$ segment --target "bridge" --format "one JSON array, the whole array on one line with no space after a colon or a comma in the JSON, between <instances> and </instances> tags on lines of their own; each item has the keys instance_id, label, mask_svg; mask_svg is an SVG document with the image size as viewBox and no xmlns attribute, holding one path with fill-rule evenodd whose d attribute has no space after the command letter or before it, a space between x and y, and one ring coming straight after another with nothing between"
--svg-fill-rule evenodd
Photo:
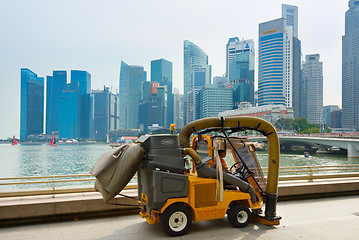
<instances>
[{"instance_id":1,"label":"bridge","mask_svg":"<svg viewBox=\"0 0 359 240\"><path fill-rule=\"evenodd\" d=\"M318 146L319 145L332 147L333 146L343 149L347 149L347 157L350 158L359 158L359 139L352 139L336 138L332 138L310 137L288 136L279 136L279 140L281 144L286 143L303 143L307 144L310 143ZM252 141L266 142L267 138L263 136L264 137L250 137L248 138Z\"/></svg>"}]
</instances>

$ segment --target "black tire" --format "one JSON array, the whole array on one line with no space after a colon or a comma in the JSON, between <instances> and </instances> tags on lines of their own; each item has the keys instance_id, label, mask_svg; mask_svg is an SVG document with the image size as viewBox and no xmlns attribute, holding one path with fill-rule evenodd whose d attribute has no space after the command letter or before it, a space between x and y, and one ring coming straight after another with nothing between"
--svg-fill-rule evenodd
<instances>
[{"instance_id":1,"label":"black tire","mask_svg":"<svg viewBox=\"0 0 359 240\"><path fill-rule=\"evenodd\" d=\"M233 227L240 228L246 227L250 221L251 217L251 213L249 209L246 206L237 204L238 205L233 205L229 210L227 216L229 222Z\"/></svg>"},{"instance_id":2,"label":"black tire","mask_svg":"<svg viewBox=\"0 0 359 240\"><path fill-rule=\"evenodd\" d=\"M191 225L192 220L190 212L187 207L181 204L174 204L176 205L169 206L160 217L160 224L164 232L165 232L171 237L183 235L187 233Z\"/></svg>"}]
</instances>

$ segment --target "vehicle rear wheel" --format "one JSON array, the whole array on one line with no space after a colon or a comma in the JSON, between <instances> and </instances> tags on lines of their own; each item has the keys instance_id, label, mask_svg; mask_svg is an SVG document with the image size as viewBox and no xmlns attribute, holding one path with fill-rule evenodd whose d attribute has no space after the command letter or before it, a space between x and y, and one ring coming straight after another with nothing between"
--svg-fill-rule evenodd
<instances>
[{"instance_id":1,"label":"vehicle rear wheel","mask_svg":"<svg viewBox=\"0 0 359 240\"><path fill-rule=\"evenodd\" d=\"M176 204L167 208L164 212L160 217L160 224L164 232L165 232L170 236L180 236L186 234L190 227L192 221L190 212L186 206L180 204Z\"/></svg>"},{"instance_id":2,"label":"vehicle rear wheel","mask_svg":"<svg viewBox=\"0 0 359 240\"><path fill-rule=\"evenodd\" d=\"M239 228L246 227L250 221L251 217L251 213L249 209L246 206L237 204L238 205L233 205L229 210L227 216L229 223L234 227Z\"/></svg>"}]
</instances>

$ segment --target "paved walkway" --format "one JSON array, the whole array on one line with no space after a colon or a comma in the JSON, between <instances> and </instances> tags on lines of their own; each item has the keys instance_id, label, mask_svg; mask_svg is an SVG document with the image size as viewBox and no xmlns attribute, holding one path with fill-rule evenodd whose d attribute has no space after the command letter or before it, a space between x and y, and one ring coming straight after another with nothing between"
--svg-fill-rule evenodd
<instances>
[{"instance_id":1,"label":"paved walkway","mask_svg":"<svg viewBox=\"0 0 359 240\"><path fill-rule=\"evenodd\" d=\"M278 202L277 212L283 217L280 226L272 227L253 224L249 224L246 228L240 229L232 228L228 223L226 218L218 220L199 222L193 222L190 231L184 236L176 239L203 239L208 240L213 239L217 240L222 239L274 239L276 240L287 239L359 239L359 195L353 196L305 200ZM150 225L137 215L131 215L55 223L39 224L0 228L0 239L8 240L19 239L31 239L35 240L52 239L72 240L91 239L116 240L129 239L175 239L167 237L162 231L159 225Z\"/></svg>"}]
</instances>

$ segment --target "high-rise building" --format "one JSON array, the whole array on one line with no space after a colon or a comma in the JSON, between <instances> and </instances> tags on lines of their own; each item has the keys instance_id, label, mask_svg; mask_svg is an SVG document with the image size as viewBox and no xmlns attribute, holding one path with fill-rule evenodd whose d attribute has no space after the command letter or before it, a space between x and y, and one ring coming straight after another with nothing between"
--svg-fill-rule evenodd
<instances>
[{"instance_id":1,"label":"high-rise building","mask_svg":"<svg viewBox=\"0 0 359 240\"><path fill-rule=\"evenodd\" d=\"M292 107L292 55L292 26L286 26L286 22L285 18L281 18L259 24L259 55L258 78L258 105L261 106L270 104L279 105L284 105L288 107Z\"/></svg>"},{"instance_id":2,"label":"high-rise building","mask_svg":"<svg viewBox=\"0 0 359 240\"><path fill-rule=\"evenodd\" d=\"M309 55L306 55L306 60L303 64L302 74L303 92L302 102L304 116L308 121L310 123L322 123L323 111L323 63L319 61L320 55L318 54L313 54Z\"/></svg>"},{"instance_id":3,"label":"high-rise building","mask_svg":"<svg viewBox=\"0 0 359 240\"><path fill-rule=\"evenodd\" d=\"M233 100L233 108L237 108L240 102L249 102L254 104L254 68L255 62L254 43L252 39L239 41L238 38L231 38L227 45L227 74L229 82L232 85L234 93Z\"/></svg>"},{"instance_id":4,"label":"high-rise building","mask_svg":"<svg viewBox=\"0 0 359 240\"><path fill-rule=\"evenodd\" d=\"M287 66L286 71L291 68L292 72L291 80L292 82L292 98L291 96L292 106L294 111L295 117L300 117L301 108L300 104L301 94L301 75L300 77L301 69L301 42L298 38L298 7L292 5L282 4L282 18L286 18L286 25L291 27L292 31L292 54L291 52L292 59L291 66ZM289 46L289 44L286 45Z\"/></svg>"},{"instance_id":5,"label":"high-rise building","mask_svg":"<svg viewBox=\"0 0 359 240\"><path fill-rule=\"evenodd\" d=\"M47 76L46 99L46 134L52 134L59 131L59 117L60 108L59 110L60 100L60 96L64 88L67 83L67 71L53 71L53 76Z\"/></svg>"},{"instance_id":6,"label":"high-rise building","mask_svg":"<svg viewBox=\"0 0 359 240\"><path fill-rule=\"evenodd\" d=\"M187 100L188 92L192 90L193 82L193 66L200 66L205 69L205 84L211 84L211 67L208 63L208 57L206 53L199 47L193 43L185 39L184 44L184 99L184 112L185 116L184 117L185 121L187 121L187 112L191 111L187 107Z\"/></svg>"},{"instance_id":7,"label":"high-rise building","mask_svg":"<svg viewBox=\"0 0 359 240\"><path fill-rule=\"evenodd\" d=\"M198 95L199 91L206 85L206 73L207 69L201 65L192 65L192 70L191 75L192 79L191 82L192 84L191 89L187 94L187 115L186 113L187 118L187 120L186 118L187 123L198 119L200 118Z\"/></svg>"},{"instance_id":8,"label":"high-rise building","mask_svg":"<svg viewBox=\"0 0 359 240\"><path fill-rule=\"evenodd\" d=\"M71 83L78 84L81 97L80 105L79 128L80 126L79 138L90 138L90 139L94 138L94 100L91 94L91 74L86 71L76 70L71 70Z\"/></svg>"},{"instance_id":9,"label":"high-rise building","mask_svg":"<svg viewBox=\"0 0 359 240\"><path fill-rule=\"evenodd\" d=\"M331 115L332 112L335 111L339 110L339 106L337 105L329 105L327 106L323 106L323 123L327 125L327 127L328 127L332 128Z\"/></svg>"},{"instance_id":10,"label":"high-rise building","mask_svg":"<svg viewBox=\"0 0 359 240\"><path fill-rule=\"evenodd\" d=\"M172 62L166 60L161 58L161 59L151 61L151 82L158 82L159 86L163 86L167 88L167 114L165 117L166 119L164 128L169 128L170 124L174 123L174 100L173 89L172 68Z\"/></svg>"},{"instance_id":11,"label":"high-rise building","mask_svg":"<svg viewBox=\"0 0 359 240\"><path fill-rule=\"evenodd\" d=\"M233 90L224 85L217 85L211 84L207 85L199 91L199 108L200 118L212 117L216 117L221 112L234 109L232 105L233 99Z\"/></svg>"},{"instance_id":12,"label":"high-rise building","mask_svg":"<svg viewBox=\"0 0 359 240\"><path fill-rule=\"evenodd\" d=\"M92 95L94 96L94 113L95 135L95 139L107 139L108 131L116 130L119 123L119 99L117 95L112 93L109 88L104 86L104 90L92 91Z\"/></svg>"},{"instance_id":13,"label":"high-rise building","mask_svg":"<svg viewBox=\"0 0 359 240\"><path fill-rule=\"evenodd\" d=\"M285 18L287 26L291 26L293 30L293 37L299 38L298 37L298 7L296 6L284 4L282 4L282 18Z\"/></svg>"},{"instance_id":14,"label":"high-rise building","mask_svg":"<svg viewBox=\"0 0 359 240\"><path fill-rule=\"evenodd\" d=\"M38 77L36 73L33 72L27 68L21 68L21 94L20 117L20 140L26 140L29 135L37 135L43 133L44 104L44 77Z\"/></svg>"},{"instance_id":15,"label":"high-rise building","mask_svg":"<svg viewBox=\"0 0 359 240\"><path fill-rule=\"evenodd\" d=\"M81 92L78 83L70 83L65 85L60 96L59 103L59 138L80 138L80 131L81 99Z\"/></svg>"},{"instance_id":16,"label":"high-rise building","mask_svg":"<svg viewBox=\"0 0 359 240\"><path fill-rule=\"evenodd\" d=\"M145 80L145 74L143 66L135 66L129 65L122 61L121 60L121 65L119 83L120 110L120 130L139 129L139 103L141 100L141 92L142 84Z\"/></svg>"},{"instance_id":17,"label":"high-rise building","mask_svg":"<svg viewBox=\"0 0 359 240\"><path fill-rule=\"evenodd\" d=\"M223 76L217 76L213 77L213 84L220 85L224 85L228 84L228 80L226 76L225 75Z\"/></svg>"},{"instance_id":18,"label":"high-rise building","mask_svg":"<svg viewBox=\"0 0 359 240\"><path fill-rule=\"evenodd\" d=\"M359 53L359 0L349 0L349 9L345 14L345 34L342 38L342 118L343 128L346 128L354 130L359 130L359 69L358 65Z\"/></svg>"},{"instance_id":19,"label":"high-rise building","mask_svg":"<svg viewBox=\"0 0 359 240\"><path fill-rule=\"evenodd\" d=\"M331 112L331 126L329 127L334 128L342 128L342 109L338 109L338 110Z\"/></svg>"},{"instance_id":20,"label":"high-rise building","mask_svg":"<svg viewBox=\"0 0 359 240\"><path fill-rule=\"evenodd\" d=\"M183 95L181 94L180 93L179 89L175 88L174 89L174 122L177 129L182 129L184 125L183 124Z\"/></svg>"},{"instance_id":21,"label":"high-rise building","mask_svg":"<svg viewBox=\"0 0 359 240\"><path fill-rule=\"evenodd\" d=\"M302 91L301 74L301 42L298 38L294 37L293 38L293 68L292 66L293 73L293 77L292 75L293 82L292 87L293 85L292 98L292 104L295 118L297 118L301 117L301 111L302 113L301 106Z\"/></svg>"},{"instance_id":22,"label":"high-rise building","mask_svg":"<svg viewBox=\"0 0 359 240\"><path fill-rule=\"evenodd\" d=\"M167 86L159 86L159 82L142 82L142 94L141 100L139 103L139 129L143 132L148 133L148 127L153 125L157 125L162 128L166 125L167 117L166 119L167 113L167 95L168 97L167 90Z\"/></svg>"}]
</instances>

